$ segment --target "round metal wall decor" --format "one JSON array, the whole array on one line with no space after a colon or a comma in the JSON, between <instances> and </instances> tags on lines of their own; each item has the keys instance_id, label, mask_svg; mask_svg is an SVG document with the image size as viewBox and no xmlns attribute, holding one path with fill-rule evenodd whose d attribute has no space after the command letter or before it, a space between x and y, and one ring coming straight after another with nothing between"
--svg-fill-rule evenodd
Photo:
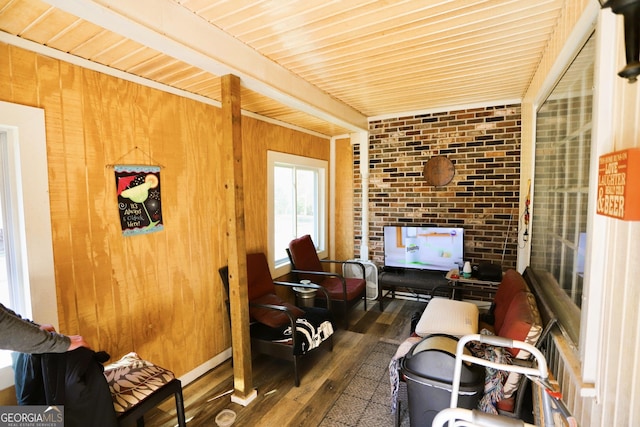
<instances>
[{"instance_id":1,"label":"round metal wall decor","mask_svg":"<svg viewBox=\"0 0 640 427\"><path fill-rule=\"evenodd\" d=\"M453 163L446 156L435 156L428 160L424 167L424 171L423 172L425 180L431 185L436 186L444 186L451 182L455 173L455 169Z\"/></svg>"}]
</instances>

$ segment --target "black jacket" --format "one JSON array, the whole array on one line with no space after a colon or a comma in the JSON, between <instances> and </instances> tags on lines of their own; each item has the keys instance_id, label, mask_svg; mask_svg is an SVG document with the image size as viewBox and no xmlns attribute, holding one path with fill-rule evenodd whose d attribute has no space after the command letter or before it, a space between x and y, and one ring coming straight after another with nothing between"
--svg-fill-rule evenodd
<instances>
[{"instance_id":1,"label":"black jacket","mask_svg":"<svg viewBox=\"0 0 640 427\"><path fill-rule=\"evenodd\" d=\"M98 360L94 351L82 347L72 351L63 353L30 354L16 353L14 365L16 396L19 405L56 405L64 407L65 427L114 427L118 425L110 391L103 373L105 369Z\"/></svg>"}]
</instances>

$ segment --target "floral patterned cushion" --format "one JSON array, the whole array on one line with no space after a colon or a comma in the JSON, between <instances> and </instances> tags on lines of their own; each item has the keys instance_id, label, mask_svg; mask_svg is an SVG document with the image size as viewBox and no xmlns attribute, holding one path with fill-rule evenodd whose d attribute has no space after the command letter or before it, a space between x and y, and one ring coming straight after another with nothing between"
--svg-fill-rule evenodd
<instances>
[{"instance_id":1,"label":"floral patterned cushion","mask_svg":"<svg viewBox=\"0 0 640 427\"><path fill-rule=\"evenodd\" d=\"M104 373L108 383L113 400L115 410L117 414L124 413L158 389L176 377L172 372L140 358L136 353L132 352L124 356L119 360L111 364L105 366Z\"/></svg>"}]
</instances>

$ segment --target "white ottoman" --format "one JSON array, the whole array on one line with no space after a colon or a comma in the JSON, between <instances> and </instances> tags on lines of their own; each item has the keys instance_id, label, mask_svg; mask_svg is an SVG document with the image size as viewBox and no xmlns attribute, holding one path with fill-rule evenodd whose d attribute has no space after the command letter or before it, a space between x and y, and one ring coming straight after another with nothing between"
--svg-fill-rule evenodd
<instances>
[{"instance_id":1,"label":"white ottoman","mask_svg":"<svg viewBox=\"0 0 640 427\"><path fill-rule=\"evenodd\" d=\"M441 298L432 298L425 309L419 321L416 326L415 333L423 337L432 334L446 334L458 337L470 334L478 333L478 321L479 311L477 306L473 303Z\"/></svg>"}]
</instances>

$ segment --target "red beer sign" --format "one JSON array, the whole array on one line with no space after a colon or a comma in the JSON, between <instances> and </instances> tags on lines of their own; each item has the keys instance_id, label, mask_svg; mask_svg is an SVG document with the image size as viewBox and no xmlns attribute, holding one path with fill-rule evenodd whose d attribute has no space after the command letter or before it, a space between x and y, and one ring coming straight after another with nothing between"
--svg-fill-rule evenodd
<instances>
[{"instance_id":1,"label":"red beer sign","mask_svg":"<svg viewBox=\"0 0 640 427\"><path fill-rule=\"evenodd\" d=\"M640 148L633 148L603 155L599 159L598 173L597 214L625 220L640 220Z\"/></svg>"}]
</instances>

